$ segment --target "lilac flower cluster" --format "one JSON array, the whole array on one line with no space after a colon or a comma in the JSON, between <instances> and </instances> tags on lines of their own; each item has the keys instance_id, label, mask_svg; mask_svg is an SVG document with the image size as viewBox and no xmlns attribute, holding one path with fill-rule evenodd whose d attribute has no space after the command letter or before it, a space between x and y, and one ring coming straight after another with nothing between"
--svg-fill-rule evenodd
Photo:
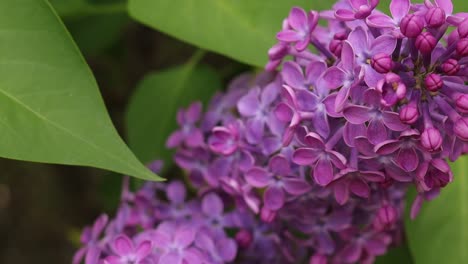
<instances>
[{"instance_id":1,"label":"lilac flower cluster","mask_svg":"<svg viewBox=\"0 0 468 264\"><path fill-rule=\"evenodd\" d=\"M134 194L124 187L121 206L113 221L103 216L83 232L82 241L84 247L77 252L74 263L157 263L161 264L222 263L309 263L314 264L373 263L375 258L403 240L402 224L405 193L409 185L414 185L419 193L412 207L412 217L416 215L423 201L433 198L454 178L446 160L454 161L468 149L468 99L467 95L468 15L453 14L450 0L425 1L422 5L403 0L393 0L390 5L391 17L377 10L378 0L342 0L329 11L317 12L293 8L277 36L279 41L269 52L268 71L256 76L245 74L232 81L227 90L214 96L205 113L198 101L179 111L177 118L180 128L168 138L167 147L176 149L173 161L186 172L185 186L180 180L167 183L147 183Z\"/></svg>"},{"instance_id":2,"label":"lilac flower cluster","mask_svg":"<svg viewBox=\"0 0 468 264\"><path fill-rule=\"evenodd\" d=\"M297 144L291 160L296 164L308 167L311 174L317 184L333 191L338 204L346 204L351 194L367 199L373 186L385 187L397 183L414 183L419 193L413 205L411 216L415 217L423 201L435 197L443 187L452 181L453 175L446 160L454 161L467 150L468 130L468 85L468 13L453 14L452 0L427 0L422 4L415 4L407 0L392 0L390 6L391 17L375 9L379 1L350 0L337 2L331 11L319 12L312 11L308 13L299 8L293 8L277 36L279 41L269 52L268 70L272 70L281 65L282 87L282 102L274 109L279 119L288 124L282 145ZM325 22L327 26L318 25L319 20ZM319 54L311 53L314 48ZM287 56L293 60L284 61Z\"/></svg>"},{"instance_id":3,"label":"lilac flower cluster","mask_svg":"<svg viewBox=\"0 0 468 264\"><path fill-rule=\"evenodd\" d=\"M179 181L173 181L168 184L163 184L148 182L140 189L133 193L128 190L128 180L127 178L122 194L121 204L115 218L111 220L105 215L100 216L92 226L85 229L81 237L82 247L74 256L73 263L100 264L163 264L211 263L215 264L229 262L235 258L238 246L234 239L228 237L225 232L225 228L232 228L242 226L242 220L239 215L240 211L227 212L221 197L214 191L206 192L197 200L188 200L186 187ZM161 167L161 162L152 163L153 169Z\"/></svg>"}]
</instances>

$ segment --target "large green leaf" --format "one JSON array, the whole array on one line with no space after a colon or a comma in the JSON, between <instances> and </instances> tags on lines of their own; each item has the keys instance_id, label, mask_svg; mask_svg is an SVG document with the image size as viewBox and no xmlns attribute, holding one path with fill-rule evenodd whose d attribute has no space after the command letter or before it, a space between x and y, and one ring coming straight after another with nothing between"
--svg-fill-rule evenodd
<instances>
[{"instance_id":1,"label":"large green leaf","mask_svg":"<svg viewBox=\"0 0 468 264\"><path fill-rule=\"evenodd\" d=\"M440 196L430 202L424 203L420 213L416 220L406 220L407 234L411 252L416 264L467 263L468 259L468 160L468 156L464 156L452 165L454 176L454 181L441 191ZM412 201L408 199L408 207ZM415 198L413 194L411 198Z\"/></svg>"},{"instance_id":2,"label":"large green leaf","mask_svg":"<svg viewBox=\"0 0 468 264\"><path fill-rule=\"evenodd\" d=\"M137 160L118 135L107 113L92 74L69 35L49 4L43 0L17 0L13 1L0 1L0 157L42 162L92 166L132 175L145 179L159 179Z\"/></svg>"},{"instance_id":3,"label":"large green leaf","mask_svg":"<svg viewBox=\"0 0 468 264\"><path fill-rule=\"evenodd\" d=\"M176 117L177 110L181 107L185 107L192 102L198 100L206 102L216 89L221 89L221 81L216 72L210 68L205 66L195 66L200 54L196 54L185 66L178 67L148 75L139 85L131 99L126 117L128 133L129 145L140 159L144 161L150 161L154 159L163 159L167 165L171 163L171 152L165 148L165 143L169 135L177 128Z\"/></svg>"},{"instance_id":4,"label":"large green leaf","mask_svg":"<svg viewBox=\"0 0 468 264\"><path fill-rule=\"evenodd\" d=\"M129 0L129 14L141 22L170 35L203 48L217 52L246 63L263 67L267 61L267 50L276 42L275 35L281 28L281 23L287 16L292 6L301 6L307 9L313 7L317 9L329 8L332 3L327 1L292 0L169 0Z\"/></svg>"}]
</instances>

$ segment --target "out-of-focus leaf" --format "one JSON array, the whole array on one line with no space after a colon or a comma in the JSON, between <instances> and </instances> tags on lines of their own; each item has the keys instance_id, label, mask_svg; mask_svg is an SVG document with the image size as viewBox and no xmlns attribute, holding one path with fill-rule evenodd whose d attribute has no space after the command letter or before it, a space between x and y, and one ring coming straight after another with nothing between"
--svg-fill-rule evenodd
<instances>
[{"instance_id":1,"label":"out-of-focus leaf","mask_svg":"<svg viewBox=\"0 0 468 264\"><path fill-rule=\"evenodd\" d=\"M386 254L377 258L375 264L394 264L398 263L407 264L413 264L414 262L409 251L408 246L405 244L399 246L395 248L390 249Z\"/></svg>"},{"instance_id":2,"label":"out-of-focus leaf","mask_svg":"<svg viewBox=\"0 0 468 264\"><path fill-rule=\"evenodd\" d=\"M176 114L179 108L188 106L192 101L200 100L205 103L215 91L221 88L221 81L218 75L213 69L202 65L196 66L193 59L185 65L150 74L139 84L137 89L131 99L126 116L129 144L132 149L140 159L146 162L155 159L163 159L166 165L171 163L171 151L165 148L165 143L168 137L178 126L176 122Z\"/></svg>"},{"instance_id":3,"label":"out-of-focus leaf","mask_svg":"<svg viewBox=\"0 0 468 264\"><path fill-rule=\"evenodd\" d=\"M131 175L144 179L159 179L140 163L118 135L109 117L92 74L66 30L48 2L43 0L17 0L13 1L0 1L0 157L41 162L91 166Z\"/></svg>"},{"instance_id":4,"label":"out-of-focus leaf","mask_svg":"<svg viewBox=\"0 0 468 264\"><path fill-rule=\"evenodd\" d=\"M242 0L157 0L129 0L129 12L132 17L143 23L177 38L203 48L223 54L239 61L258 66L263 67L267 61L267 51L275 42L276 33L280 30L283 19L287 17L290 10L293 6L300 6L306 9L323 9L330 8L332 3L327 1L293 0L270 0L266 1Z\"/></svg>"},{"instance_id":5,"label":"out-of-focus leaf","mask_svg":"<svg viewBox=\"0 0 468 264\"><path fill-rule=\"evenodd\" d=\"M412 256L417 264L466 263L468 259L468 160L468 156L464 156L451 165L454 175L454 181L441 191L440 196L430 202L424 203L420 213L415 220L406 219L406 227L407 235ZM407 202L409 207L415 195L413 193Z\"/></svg>"}]
</instances>

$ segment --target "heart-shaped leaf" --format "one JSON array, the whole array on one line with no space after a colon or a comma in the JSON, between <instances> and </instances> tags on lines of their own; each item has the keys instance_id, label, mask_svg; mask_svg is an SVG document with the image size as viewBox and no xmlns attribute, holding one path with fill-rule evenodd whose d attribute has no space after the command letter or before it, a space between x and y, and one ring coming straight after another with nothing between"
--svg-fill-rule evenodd
<instances>
[{"instance_id":1,"label":"heart-shaped leaf","mask_svg":"<svg viewBox=\"0 0 468 264\"><path fill-rule=\"evenodd\" d=\"M14 159L53 163L93 166L135 176L144 179L159 179L141 164L123 142L117 133L108 115L91 72L63 25L48 2L43 0L0 1L0 156Z\"/></svg>"},{"instance_id":2,"label":"heart-shaped leaf","mask_svg":"<svg viewBox=\"0 0 468 264\"><path fill-rule=\"evenodd\" d=\"M282 21L287 17L290 10L293 6L300 6L309 10L312 6L316 9L331 8L331 3L326 1L294 0L270 0L266 1L242 0L161 0L130 0L128 8L131 16L143 23L170 35L203 48L223 54L239 61L258 66L263 67L267 61L267 50L276 42L275 35L281 28Z\"/></svg>"},{"instance_id":3,"label":"heart-shaped leaf","mask_svg":"<svg viewBox=\"0 0 468 264\"><path fill-rule=\"evenodd\" d=\"M421 211L415 220L406 219L406 228L410 249L416 264L465 263L468 259L468 163L468 156L464 156L454 163L452 165L454 176L454 181L441 191L441 195L429 202L423 204ZM412 198L416 195L411 195L407 207L411 206Z\"/></svg>"},{"instance_id":4,"label":"heart-shaped leaf","mask_svg":"<svg viewBox=\"0 0 468 264\"><path fill-rule=\"evenodd\" d=\"M193 59L183 66L148 75L139 85L130 102L126 116L129 144L132 149L141 160L146 161L150 161L154 159L163 159L167 165L171 163L171 151L165 148L165 143L169 135L177 128L176 117L177 110L181 107L186 107L192 102L198 100L206 102L216 90L221 88L221 81L217 73L207 66L195 66L197 54Z\"/></svg>"}]
</instances>

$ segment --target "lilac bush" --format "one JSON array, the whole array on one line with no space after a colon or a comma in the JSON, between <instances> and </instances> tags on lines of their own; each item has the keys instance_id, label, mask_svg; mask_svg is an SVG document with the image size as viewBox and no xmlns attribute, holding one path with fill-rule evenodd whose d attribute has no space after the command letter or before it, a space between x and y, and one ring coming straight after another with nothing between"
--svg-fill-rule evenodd
<instances>
[{"instance_id":1,"label":"lilac bush","mask_svg":"<svg viewBox=\"0 0 468 264\"><path fill-rule=\"evenodd\" d=\"M377 10L378 1L349 0L336 3L332 10L307 12L297 7L293 7L277 36L278 42L268 52L270 60L266 66L267 71L257 76L243 75L232 81L226 91L216 94L203 114L200 102L196 102L179 112L177 119L181 128L168 137L167 146L175 149L174 162L187 173L185 181L174 180L168 183L147 183L135 192L131 192L125 183L120 207L114 220L102 215L92 227L85 229L82 236L83 247L76 254L74 263L210 263L370 263L404 240L403 225L404 197L409 186L415 186L418 194L411 208L411 217L416 217L423 202L434 198L454 178L447 161L454 161L467 150L468 134L467 59L468 51L468 15L453 14L451 0L426 1L422 5L403 0L393 0L390 5L390 16ZM161 165L157 163L151 166L156 171Z\"/></svg>"}]
</instances>

